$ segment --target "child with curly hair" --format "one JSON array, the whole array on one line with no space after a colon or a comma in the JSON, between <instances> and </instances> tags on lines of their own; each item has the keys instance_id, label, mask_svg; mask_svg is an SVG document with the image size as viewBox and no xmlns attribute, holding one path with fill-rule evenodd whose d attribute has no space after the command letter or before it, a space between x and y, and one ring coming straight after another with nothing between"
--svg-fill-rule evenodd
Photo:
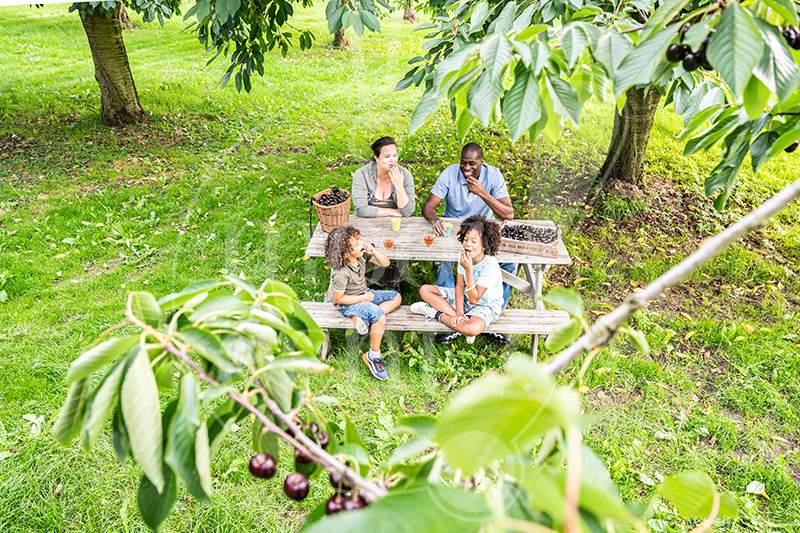
<instances>
[{"instance_id":1,"label":"child with curly hair","mask_svg":"<svg viewBox=\"0 0 800 533\"><path fill-rule=\"evenodd\" d=\"M411 311L440 321L455 331L441 336L436 341L442 344L451 342L461 334L465 336L468 343L472 343L477 335L484 332L487 327L498 318L503 306L503 284L500 266L494 256L499 247L501 237L498 224L482 215L473 215L462 222L458 235L459 242L463 245L457 271L456 288L423 285L418 292L424 301L415 303L410 306ZM499 340L494 334L489 334L492 339Z\"/></svg>"},{"instance_id":2,"label":"child with curly hair","mask_svg":"<svg viewBox=\"0 0 800 533\"><path fill-rule=\"evenodd\" d=\"M351 226L341 226L330 233L325 244L325 257L331 269L331 287L334 304L344 316L350 316L359 334L370 334L370 349L362 358L375 378L383 381L389 377L381 357L380 346L385 329L386 314L396 309L401 304L401 297L397 291L373 290L367 288L365 275L366 263L370 261L384 268L389 265L388 257L375 249L373 245L362 242L359 230Z\"/></svg>"}]
</instances>

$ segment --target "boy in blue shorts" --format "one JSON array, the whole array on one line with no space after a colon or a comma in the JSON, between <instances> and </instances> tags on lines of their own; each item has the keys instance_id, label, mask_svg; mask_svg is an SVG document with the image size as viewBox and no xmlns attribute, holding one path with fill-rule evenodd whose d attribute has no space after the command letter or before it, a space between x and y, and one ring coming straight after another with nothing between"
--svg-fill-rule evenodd
<instances>
[{"instance_id":1,"label":"boy in blue shorts","mask_svg":"<svg viewBox=\"0 0 800 533\"><path fill-rule=\"evenodd\" d=\"M366 263L370 261L382 267L387 267L390 261L386 255L376 250L373 245L362 243L359 229L349 226L341 226L330 233L325 244L325 257L331 269L331 285L334 304L344 316L351 316L358 333L362 335L370 334L370 351L362 356L373 376L380 380L388 379L388 373L381 358L380 345L385 330L386 314L396 309L401 304L401 297L397 291L373 290L367 288L365 275Z\"/></svg>"},{"instance_id":2,"label":"boy in blue shorts","mask_svg":"<svg viewBox=\"0 0 800 533\"><path fill-rule=\"evenodd\" d=\"M465 336L468 343L472 343L476 335L481 333L498 318L503 306L503 284L500 266L494 256L500 246L500 236L499 225L482 215L474 215L464 220L457 236L463 246L457 271L456 288L430 285L425 285L420 288L420 295L424 301L415 303L410 306L411 311L440 321L454 330L454 333L446 334L437 339L440 344L448 343L461 334Z\"/></svg>"}]
</instances>

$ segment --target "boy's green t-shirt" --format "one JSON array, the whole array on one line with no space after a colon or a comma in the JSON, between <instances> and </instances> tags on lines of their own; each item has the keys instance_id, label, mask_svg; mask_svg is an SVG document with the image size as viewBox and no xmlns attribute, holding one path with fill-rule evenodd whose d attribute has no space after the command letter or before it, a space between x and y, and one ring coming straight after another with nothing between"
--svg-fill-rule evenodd
<instances>
[{"instance_id":1,"label":"boy's green t-shirt","mask_svg":"<svg viewBox=\"0 0 800 533\"><path fill-rule=\"evenodd\" d=\"M332 269L331 274L331 284L334 291L343 292L347 295L358 295L364 293L367 289L365 273L366 269L366 263L372 259L372 255L364 254L358 261L357 265L346 264L343 268Z\"/></svg>"}]
</instances>

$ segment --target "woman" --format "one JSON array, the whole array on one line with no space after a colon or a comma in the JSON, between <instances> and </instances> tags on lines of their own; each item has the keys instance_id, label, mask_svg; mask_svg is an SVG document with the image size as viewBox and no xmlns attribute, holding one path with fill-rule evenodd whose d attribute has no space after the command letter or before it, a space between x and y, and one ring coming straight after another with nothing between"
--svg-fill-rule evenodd
<instances>
[{"instance_id":1,"label":"woman","mask_svg":"<svg viewBox=\"0 0 800 533\"><path fill-rule=\"evenodd\" d=\"M352 196L356 216L372 218L377 217L411 217L415 209L415 194L413 178L409 171L397 164L398 158L396 143L392 137L381 137L372 144L371 148L374 155L374 160L355 172L353 177Z\"/></svg>"},{"instance_id":2,"label":"woman","mask_svg":"<svg viewBox=\"0 0 800 533\"><path fill-rule=\"evenodd\" d=\"M372 218L377 217L411 217L415 209L415 192L413 178L409 171L397 164L398 158L396 142L393 138L386 136L378 139L371 146L374 156L374 160L356 171L353 176L352 197L356 216ZM371 287L391 286L395 290L399 290L400 283L407 261L401 261L392 261L388 267L368 264L366 272L367 283Z\"/></svg>"}]
</instances>

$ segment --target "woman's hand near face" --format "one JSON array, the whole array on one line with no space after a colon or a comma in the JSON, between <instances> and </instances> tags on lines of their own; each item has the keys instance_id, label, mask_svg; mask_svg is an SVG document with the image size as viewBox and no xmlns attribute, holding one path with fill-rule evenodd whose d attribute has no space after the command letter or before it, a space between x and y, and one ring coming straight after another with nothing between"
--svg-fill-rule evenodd
<instances>
[{"instance_id":1,"label":"woman's hand near face","mask_svg":"<svg viewBox=\"0 0 800 533\"><path fill-rule=\"evenodd\" d=\"M404 184L404 177L398 165L394 164L390 167L389 173L389 177L393 186L394 186L395 190L403 190Z\"/></svg>"}]
</instances>

